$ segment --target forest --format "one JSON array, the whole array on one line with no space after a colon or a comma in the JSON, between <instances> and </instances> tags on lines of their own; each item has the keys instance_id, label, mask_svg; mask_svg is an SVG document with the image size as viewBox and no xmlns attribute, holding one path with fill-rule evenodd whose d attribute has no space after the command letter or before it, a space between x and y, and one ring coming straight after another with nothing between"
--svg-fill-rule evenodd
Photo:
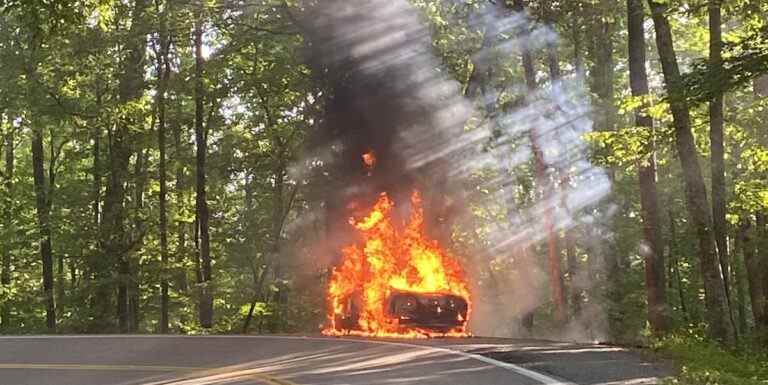
<instances>
[{"instance_id":1,"label":"forest","mask_svg":"<svg viewBox=\"0 0 768 385\"><path fill-rule=\"evenodd\" d=\"M757 0L408 0L408 20L418 20L419 30L399 29L398 15L369 12L358 23L327 0L0 0L0 281L0 334L76 333L317 333L326 320L326 291L330 270L348 236L336 236L345 223L350 195L343 191L361 179L349 177L370 138L383 174L368 173L381 186L420 186L424 197L428 233L465 266L475 308L469 329L477 335L585 340L644 345L672 335L729 347L763 350L768 338L768 2ZM436 105L462 110L460 126L423 132L409 128L420 114L413 105L427 105L433 120L443 119ZM386 39L399 33L410 43L402 50ZM423 52L409 56L411 45L424 43ZM402 137L418 141L414 146L397 145ZM537 134L548 123L553 130Z\"/></svg>"}]
</instances>

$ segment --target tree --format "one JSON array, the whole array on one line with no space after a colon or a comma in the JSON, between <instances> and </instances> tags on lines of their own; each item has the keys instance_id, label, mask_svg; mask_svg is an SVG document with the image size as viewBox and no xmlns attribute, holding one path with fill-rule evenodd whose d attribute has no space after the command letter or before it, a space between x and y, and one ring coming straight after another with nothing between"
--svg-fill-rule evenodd
<instances>
[{"instance_id":1,"label":"tree","mask_svg":"<svg viewBox=\"0 0 768 385\"><path fill-rule=\"evenodd\" d=\"M644 255L645 265L645 280L648 305L648 319L654 333L660 334L667 330L666 313L666 298L665 267L658 209L658 202L656 184L656 169L653 120L645 110L648 106L647 99L649 95L648 79L645 65L646 61L645 33L644 24L644 9L642 0L628 0L628 50L630 85L633 97L642 99L646 99L635 112L635 124L640 127L644 127L651 132L651 141L645 146L649 154L639 163L639 178L640 196L643 225L644 244L641 251Z\"/></svg>"},{"instance_id":2,"label":"tree","mask_svg":"<svg viewBox=\"0 0 768 385\"><path fill-rule=\"evenodd\" d=\"M44 167L43 120L41 114L33 109L33 116L29 119L32 133L31 149L34 180L34 189L36 200L36 211L39 251L42 264L43 287L46 311L46 325L49 331L55 331L56 323L53 280L53 258L52 254L50 221L51 195L54 183L51 177L46 184L46 179ZM27 98L29 105L33 105L40 97L38 65L39 58L38 53L42 46L42 31L34 27L29 36L28 47L29 55L26 65L26 75L28 79L28 85ZM52 167L48 169L52 176L55 171Z\"/></svg>"},{"instance_id":3,"label":"tree","mask_svg":"<svg viewBox=\"0 0 768 385\"><path fill-rule=\"evenodd\" d=\"M551 193L551 182L547 171L548 165L545 163L543 149L540 143L540 133L533 129L529 134L534 159L536 178L541 197L546 206L543 216L544 229L547 234L547 255L550 293L555 309L555 317L558 324L565 324L567 317L567 307L562 276L562 264L558 247L558 236L554 225L553 212L555 202ZM525 83L529 92L535 91L537 87L533 57L528 47L523 47L522 58L522 66L524 71ZM513 9L522 15L524 11L524 4L522 0L514 0ZM559 72L556 65L550 69L555 73ZM528 26L523 26L524 34L528 33ZM526 35L523 39L525 45Z\"/></svg>"},{"instance_id":4,"label":"tree","mask_svg":"<svg viewBox=\"0 0 768 385\"><path fill-rule=\"evenodd\" d=\"M14 242L13 217L13 201L15 148L14 137L14 129L9 125L8 131L4 134L5 162L3 176L6 196L0 196L3 201L3 239L8 247L5 247L2 256L2 271L0 274L0 283L4 291L10 292L11 286L11 273L13 257L12 255ZM11 326L11 308L10 301L6 300L0 309L0 327L5 330Z\"/></svg>"},{"instance_id":5,"label":"tree","mask_svg":"<svg viewBox=\"0 0 768 385\"><path fill-rule=\"evenodd\" d=\"M756 281L762 281L762 294L757 293L757 303L753 302L753 307L760 307L762 301L762 323L757 326L764 330L768 330L768 240L768 226L767 215L759 211L756 215L756 232L758 236L757 249L757 261L752 262ZM756 282L755 286L758 286Z\"/></svg>"},{"instance_id":6,"label":"tree","mask_svg":"<svg viewBox=\"0 0 768 385\"><path fill-rule=\"evenodd\" d=\"M196 220L199 239L198 260L200 264L199 271L199 284L201 290L199 308L199 315L200 325L204 328L211 328L213 324L213 298L211 276L211 265L209 223L209 214L206 193L206 175L207 133L204 121L204 106L205 92L203 75L204 65L204 60L202 52L203 40L203 28L202 9L198 9L193 33L194 39L195 71L194 75L195 81L195 129L196 151Z\"/></svg>"},{"instance_id":7,"label":"tree","mask_svg":"<svg viewBox=\"0 0 768 385\"><path fill-rule=\"evenodd\" d=\"M723 92L715 92L709 102L711 165L711 176L713 232L717 248L719 260L722 272L726 300L731 301L729 280L730 274L729 254L727 238L726 215L726 191L723 130L724 125L723 106ZM714 74L722 71L722 41L721 0L708 0L709 19L709 64ZM734 317L731 312L730 317Z\"/></svg>"},{"instance_id":8,"label":"tree","mask_svg":"<svg viewBox=\"0 0 768 385\"><path fill-rule=\"evenodd\" d=\"M765 281L761 277L762 267L760 261L756 254L756 246L753 237L753 225L749 219L742 219L739 230L739 236L745 267L747 277L752 313L756 325L761 326L765 326L767 322L765 310L766 302L766 297L764 291Z\"/></svg>"},{"instance_id":9,"label":"tree","mask_svg":"<svg viewBox=\"0 0 768 385\"><path fill-rule=\"evenodd\" d=\"M667 17L668 5L652 0L648 0L656 34L656 43L661 63L675 129L675 141L679 159L683 170L683 180L685 187L686 206L698 241L698 251L704 282L709 336L727 344L734 340L733 328L729 315L729 307L726 297L722 274L714 246L711 228L710 209L693 136L691 131L690 114L681 85L681 78L673 43L671 29Z\"/></svg>"},{"instance_id":10,"label":"tree","mask_svg":"<svg viewBox=\"0 0 768 385\"><path fill-rule=\"evenodd\" d=\"M159 50L156 54L156 70L159 83L156 103L157 107L157 126L159 161L158 169L159 177L159 222L161 265L162 270L160 281L161 290L160 323L159 327L161 333L168 333L169 315L168 250L167 196L166 145L166 97L171 68L169 59L170 41L168 30L168 17L170 1L164 3L161 13Z\"/></svg>"},{"instance_id":11,"label":"tree","mask_svg":"<svg viewBox=\"0 0 768 385\"><path fill-rule=\"evenodd\" d=\"M128 236L126 226L127 213L125 204L126 196L125 184L129 173L129 166L132 153L132 130L139 121L135 102L143 95L144 83L144 64L146 45L145 12L148 4L148 0L136 0L132 8L131 25L127 38L125 55L122 59L118 88L118 101L123 112L119 124L109 133L108 152L109 181L106 188L103 209L103 220L100 232L100 258L95 267L96 273L100 274L96 297L98 318L96 328L103 330L113 323L107 318L111 288L110 269L117 268L117 293L116 311L119 331L125 332L129 330L129 285L131 280L130 255L131 242Z\"/></svg>"}]
</instances>

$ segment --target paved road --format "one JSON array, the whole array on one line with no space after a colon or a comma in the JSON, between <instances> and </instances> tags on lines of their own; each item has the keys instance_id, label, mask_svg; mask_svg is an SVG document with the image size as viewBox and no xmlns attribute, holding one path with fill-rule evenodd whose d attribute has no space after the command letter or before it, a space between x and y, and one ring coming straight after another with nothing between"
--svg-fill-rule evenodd
<instances>
[{"instance_id":1,"label":"paved road","mask_svg":"<svg viewBox=\"0 0 768 385\"><path fill-rule=\"evenodd\" d=\"M508 340L446 340L407 342L403 343L348 339L305 337L237 337L210 336L202 337L107 336L58 336L54 337L0 337L0 385L203 385L216 384L239 385L253 384L268 385L389 385L408 384L431 385L496 385L573 384L548 370L541 370L529 362L520 364L499 355L509 351L502 348L516 346ZM627 379L635 382L611 382L613 378L607 378L600 384L642 384L634 381L647 373ZM537 344L522 343L513 350L525 355L524 347L535 347ZM564 346L538 343L558 351L566 350ZM534 350L528 357L532 359L543 352ZM599 383L582 381L585 385Z\"/></svg>"}]
</instances>

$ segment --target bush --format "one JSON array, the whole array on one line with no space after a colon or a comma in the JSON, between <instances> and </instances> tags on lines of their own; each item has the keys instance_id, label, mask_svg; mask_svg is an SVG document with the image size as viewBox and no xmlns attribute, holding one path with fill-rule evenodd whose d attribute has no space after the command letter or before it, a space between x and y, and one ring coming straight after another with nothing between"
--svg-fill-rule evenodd
<instances>
[{"instance_id":1,"label":"bush","mask_svg":"<svg viewBox=\"0 0 768 385\"><path fill-rule=\"evenodd\" d=\"M768 385L768 356L765 351L765 347L741 346L735 349L726 349L712 342L708 341L695 332L685 335L671 336L657 342L654 346L654 350L663 357L672 359L680 366L679 376L666 380L665 384L696 385Z\"/></svg>"}]
</instances>

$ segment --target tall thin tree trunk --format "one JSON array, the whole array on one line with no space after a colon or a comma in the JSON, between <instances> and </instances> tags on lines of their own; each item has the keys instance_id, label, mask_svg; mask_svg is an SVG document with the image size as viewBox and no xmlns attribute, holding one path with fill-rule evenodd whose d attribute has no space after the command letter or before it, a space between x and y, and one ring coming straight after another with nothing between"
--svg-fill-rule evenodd
<instances>
[{"instance_id":1,"label":"tall thin tree trunk","mask_svg":"<svg viewBox=\"0 0 768 385\"><path fill-rule=\"evenodd\" d=\"M592 35L588 51L594 62L590 76L591 83L590 88L597 97L597 103L599 107L599 113L595 119L595 126L597 131L615 131L616 119L615 94L614 79L615 72L614 43L613 39L616 32L615 23L615 18L612 14L613 10L613 2L609 0L601 0L595 4ZM610 178L614 178L615 170L609 170Z\"/></svg>"},{"instance_id":2,"label":"tall thin tree trunk","mask_svg":"<svg viewBox=\"0 0 768 385\"><path fill-rule=\"evenodd\" d=\"M46 185L44 166L43 133L38 121L34 121L32 129L33 134L32 141L32 149L34 184L34 188L36 199L37 225L38 230L39 250L43 268L43 284L46 313L46 325L49 331L55 330L56 326L54 291L53 262L51 241L50 216L48 200L51 198L47 195L48 189Z\"/></svg>"},{"instance_id":3,"label":"tall thin tree trunk","mask_svg":"<svg viewBox=\"0 0 768 385\"><path fill-rule=\"evenodd\" d=\"M92 171L93 177L92 208L94 228L98 231L101 220L101 183L102 179L101 172L101 162L100 158L101 154L101 128L98 123L93 126L91 134L93 143L92 150L93 166ZM102 96L99 92L96 97L97 101L97 105L101 109L102 100Z\"/></svg>"},{"instance_id":4,"label":"tall thin tree trunk","mask_svg":"<svg viewBox=\"0 0 768 385\"><path fill-rule=\"evenodd\" d=\"M102 181L101 143L102 131L101 120L97 118L91 129L92 143L91 153L93 165L92 166L92 198L91 207L93 218L93 227L97 241L97 247L101 247L100 239L102 218L101 215ZM87 282L101 274L95 271L96 262L89 259L86 264L82 275ZM87 302L90 309L94 309L99 304L103 303L105 300L92 295L88 298ZM102 95L100 91L97 91L96 100L97 109L101 110L102 102ZM104 259L97 256L90 256L99 259ZM101 286L97 282L97 288Z\"/></svg>"},{"instance_id":5,"label":"tall thin tree trunk","mask_svg":"<svg viewBox=\"0 0 768 385\"><path fill-rule=\"evenodd\" d=\"M247 257L249 262L253 284L253 295L248 313L243 323L242 334L247 334L254 314L255 307L261 295L260 288L258 285L259 279L258 268L260 256L257 252L257 246L254 231L253 211L254 195L254 177L249 174L251 173L246 171L244 181L244 204L242 220L246 225L246 234L244 242Z\"/></svg>"},{"instance_id":6,"label":"tall thin tree trunk","mask_svg":"<svg viewBox=\"0 0 768 385\"><path fill-rule=\"evenodd\" d=\"M118 321L118 326L121 333L127 333L129 330L129 326L128 322L129 316L128 287L130 276L130 264L126 256L121 255L118 264L118 281L117 304L116 313Z\"/></svg>"},{"instance_id":7,"label":"tall thin tree trunk","mask_svg":"<svg viewBox=\"0 0 768 385\"><path fill-rule=\"evenodd\" d=\"M668 213L670 223L669 232L670 236L669 243L670 259L672 263L674 278L676 284L678 297L680 305L680 309L683 314L684 320L688 321L688 312L684 292L683 282L680 271L679 254L677 242L677 233L674 213L670 209Z\"/></svg>"},{"instance_id":8,"label":"tall thin tree trunk","mask_svg":"<svg viewBox=\"0 0 768 385\"><path fill-rule=\"evenodd\" d=\"M594 116L594 126L596 131L605 132L616 131L617 111L615 104L615 66L614 43L617 34L615 10L615 2L608 0L598 0L584 5L588 10L586 19L588 23L587 32L587 54L593 64L589 66L588 75L588 82L590 90L595 96L595 103L597 112ZM602 279L606 287L605 294L608 310L608 321L611 326L617 326L621 324L620 313L621 302L626 293L625 286L621 284L624 273L623 269L628 263L619 251L618 243L614 240L607 240L605 247L601 247L599 253L592 258L596 262L591 266L597 266L597 261L602 260L606 272L604 278L592 274L591 279ZM607 200L626 211L626 201L622 201L618 195L611 193ZM615 226L614 220L608 217L609 207L601 207L599 215L604 216L611 226ZM612 181L616 179L616 170L613 166L606 169L607 177Z\"/></svg>"},{"instance_id":9,"label":"tall thin tree trunk","mask_svg":"<svg viewBox=\"0 0 768 385\"><path fill-rule=\"evenodd\" d=\"M662 239L660 230L661 226L658 213L658 202L656 184L656 172L653 119L644 110L649 106L645 101L635 113L636 126L647 128L651 133L651 141L645 146L649 153L647 159L639 164L639 181L642 218L643 222L644 244L641 249L645 262L645 281L648 306L648 319L652 329L656 335L666 332L666 296L665 273ZM646 60L646 54L644 20L644 9L642 0L627 0L628 10L628 53L631 91L634 98L647 98L649 93L648 80L645 64Z\"/></svg>"},{"instance_id":10,"label":"tall thin tree trunk","mask_svg":"<svg viewBox=\"0 0 768 385\"><path fill-rule=\"evenodd\" d=\"M547 42L546 49L546 60L550 77L553 82L559 80L561 76L560 64L559 63L558 46L556 41L551 40ZM552 0L545 0L542 5L542 17L545 24L554 31L556 31L556 16L552 9Z\"/></svg>"},{"instance_id":11,"label":"tall thin tree trunk","mask_svg":"<svg viewBox=\"0 0 768 385\"><path fill-rule=\"evenodd\" d=\"M738 327L741 334L748 332L747 313L746 307L748 294L746 272L744 266L744 239L746 235L746 229L739 225L734 242L732 265L734 273L734 285L736 289L736 298L738 309Z\"/></svg>"},{"instance_id":12,"label":"tall thin tree trunk","mask_svg":"<svg viewBox=\"0 0 768 385\"><path fill-rule=\"evenodd\" d=\"M167 16L169 11L170 1L165 1L161 16L160 50L156 66L159 79L157 106L159 162L159 219L161 270L160 284L161 288L160 324L159 328L160 333L168 333L169 327L169 308L168 255L167 197L166 122L166 96L170 72L170 65L168 55L170 40L168 34Z\"/></svg>"},{"instance_id":13,"label":"tall thin tree trunk","mask_svg":"<svg viewBox=\"0 0 768 385\"><path fill-rule=\"evenodd\" d=\"M175 123L173 133L174 138L175 178L175 194L176 210L178 211L186 206L186 202L185 185L184 180L185 176L184 163L182 159L183 151L181 140L183 125ZM175 262L179 265L179 269L175 274L178 290L183 293L188 290L187 273L185 266L187 263L187 231L189 227L188 223L184 221L177 221L176 226L177 246L175 252Z\"/></svg>"},{"instance_id":14,"label":"tall thin tree trunk","mask_svg":"<svg viewBox=\"0 0 768 385\"><path fill-rule=\"evenodd\" d=\"M756 229L757 239L756 246L757 256L756 267L758 272L756 278L762 281L762 310L763 318L762 327L764 331L768 331L768 224L766 220L768 216L762 212L758 212L755 214L756 220Z\"/></svg>"},{"instance_id":15,"label":"tall thin tree trunk","mask_svg":"<svg viewBox=\"0 0 768 385\"><path fill-rule=\"evenodd\" d=\"M736 227L736 233L734 239L734 247L731 256L731 269L733 272L733 282L736 289L736 303L738 307L738 329L742 335L749 332L747 305L749 301L749 294L747 272L745 268L745 245L745 238L747 235L748 227L744 227L745 221L742 217ZM738 164L742 155L742 146L734 141L732 144L732 156ZM733 173L732 178L737 181L740 176L740 171L738 168ZM750 223L747 220L746 224Z\"/></svg>"},{"instance_id":16,"label":"tall thin tree trunk","mask_svg":"<svg viewBox=\"0 0 768 385\"><path fill-rule=\"evenodd\" d=\"M767 283L762 280L759 259L755 254L756 248L753 242L752 225L749 219L743 218L740 224L740 230L743 255L749 289L749 293L753 317L756 325L760 326L766 324L766 315L765 311L766 298L764 294L764 287Z\"/></svg>"},{"instance_id":17,"label":"tall thin tree trunk","mask_svg":"<svg viewBox=\"0 0 768 385\"><path fill-rule=\"evenodd\" d=\"M575 254L576 250L575 243L575 239L572 228L567 228L563 230L564 236L563 242L565 246L565 250L571 288L571 305L575 315L581 312L581 290L576 283L576 279L578 267L578 262ZM556 42L549 42L546 47L547 55L547 63L551 84L559 81L561 77L561 72ZM568 210L567 204L568 192L570 187L571 177L566 167L557 167L557 173L560 180L559 192L560 200L558 203L563 210ZM555 16L551 10L552 2L548 0L544 5L543 17L546 24L553 30L555 30ZM560 322L565 322L567 315L567 301L565 297L565 288L563 283L563 289L563 307L562 311L565 315L558 315ZM557 263L561 271L558 274L562 282L563 279L559 248L556 245ZM561 148L563 154L567 153L568 148Z\"/></svg>"},{"instance_id":18,"label":"tall thin tree trunk","mask_svg":"<svg viewBox=\"0 0 768 385\"><path fill-rule=\"evenodd\" d=\"M35 116L34 111L30 121L32 133L31 145L34 189L36 200L36 214L40 257L42 262L44 300L46 311L46 325L49 331L54 331L56 327L53 268L50 221L49 223L50 209L48 192L50 191L46 185L44 165L45 161L44 155L43 131L39 115ZM26 74L29 80L28 101L32 104L37 103L39 94L37 83L39 77L37 59L37 51L42 43L39 38L39 31L36 30L30 34L29 60L26 66Z\"/></svg>"},{"instance_id":19,"label":"tall thin tree trunk","mask_svg":"<svg viewBox=\"0 0 768 385\"><path fill-rule=\"evenodd\" d=\"M542 199L546 206L543 215L543 224L544 230L547 234L547 249L548 271L550 287L550 295L555 308L555 321L561 325L565 324L567 317L565 294L563 283L561 260L557 241L558 235L555 229L553 214L554 199L551 193L551 184L546 165L538 131L534 127L529 134L534 157L536 180ZM535 76L535 70L532 55L525 41L529 37L523 36L523 42L522 63L526 85L529 91L534 91L537 87ZM520 13L524 12L524 5L522 0L514 0L513 9ZM523 33L527 35L529 26L525 25Z\"/></svg>"},{"instance_id":20,"label":"tall thin tree trunk","mask_svg":"<svg viewBox=\"0 0 768 385\"><path fill-rule=\"evenodd\" d=\"M14 163L15 159L14 144L14 131L11 127L6 134L4 140L5 151L4 184L6 194L4 203L3 218L4 239L6 246L2 252L2 272L0 275L0 283L7 289L9 289L12 281L11 274L14 244L13 211L14 173ZM5 301L0 309L0 328L5 329L9 328L11 324L11 304Z\"/></svg>"},{"instance_id":21,"label":"tall thin tree trunk","mask_svg":"<svg viewBox=\"0 0 768 385\"><path fill-rule=\"evenodd\" d=\"M583 284L580 278L580 268L576 253L576 246L573 231L570 230L565 232L566 257L571 287L570 298L572 314L574 318L578 318L581 315L582 307Z\"/></svg>"},{"instance_id":22,"label":"tall thin tree trunk","mask_svg":"<svg viewBox=\"0 0 768 385\"><path fill-rule=\"evenodd\" d=\"M578 3L575 10L570 23L570 31L573 47L573 58L574 68L577 75L584 74L584 57L583 52L584 36L582 32L582 26L584 21L582 4Z\"/></svg>"},{"instance_id":23,"label":"tall thin tree trunk","mask_svg":"<svg viewBox=\"0 0 768 385\"><path fill-rule=\"evenodd\" d=\"M140 238L143 231L143 226L144 194L149 177L148 174L148 167L149 149L144 149L136 152L136 159L134 175L135 179L135 185L134 200L135 204L134 213L134 225ZM141 265L137 259L129 260L128 303L128 331L134 333L138 331L140 324L141 315L140 308L140 289ZM152 126L154 126L154 115L152 121Z\"/></svg>"},{"instance_id":24,"label":"tall thin tree trunk","mask_svg":"<svg viewBox=\"0 0 768 385\"><path fill-rule=\"evenodd\" d=\"M95 271L103 275L99 281L96 296L99 304L95 310L99 317L94 328L104 330L114 323L107 317L112 289L109 284L110 271L117 268L117 296L116 309L119 331L124 332L130 331L128 286L131 282L130 256L127 243L125 202L126 194L125 184L129 173L128 169L131 156L132 126L140 124L142 120L129 115L117 123L110 133L109 142L109 182L106 188L100 239L101 250ZM118 86L118 99L121 104L127 104L141 97L144 89L144 63L146 47L145 12L149 0L136 0L132 11L131 24L126 43L127 52L124 58Z\"/></svg>"},{"instance_id":25,"label":"tall thin tree trunk","mask_svg":"<svg viewBox=\"0 0 768 385\"><path fill-rule=\"evenodd\" d=\"M711 167L712 210L713 218L713 231L722 273L726 300L730 306L731 294L729 279L730 275L729 250L728 251L726 216L726 190L724 152L724 139L723 130L724 124L723 107L723 92L716 91L709 103L710 131ZM708 0L709 38L709 63L710 69L718 74L712 78L718 78L722 68L722 41L721 0ZM735 327L732 310L729 305L729 316Z\"/></svg>"},{"instance_id":26,"label":"tall thin tree trunk","mask_svg":"<svg viewBox=\"0 0 768 385\"><path fill-rule=\"evenodd\" d=\"M55 301L60 314L63 312L62 308L62 304L66 295L66 280L65 261L65 257L63 253L59 253L55 256L57 265L56 267L55 282L55 288L54 292L55 296Z\"/></svg>"},{"instance_id":27,"label":"tall thin tree trunk","mask_svg":"<svg viewBox=\"0 0 768 385\"><path fill-rule=\"evenodd\" d=\"M705 291L708 327L710 337L729 344L734 341L734 332L731 320L721 271L714 245L712 232L710 226L710 211L705 186L691 129L689 110L681 84L681 78L673 43L671 29L666 14L668 7L665 3L660 3L654 0L648 0L656 33L656 41L665 81L669 97L675 131L676 148L683 170L683 177L687 207L690 219L698 241L698 250L703 276Z\"/></svg>"},{"instance_id":28,"label":"tall thin tree trunk","mask_svg":"<svg viewBox=\"0 0 768 385\"><path fill-rule=\"evenodd\" d=\"M201 326L205 328L212 328L213 312L213 298L211 284L211 263L209 233L209 215L206 197L206 173L207 137L204 125L204 96L203 73L204 59L202 53L202 15L199 14L195 23L194 36L195 70L195 119L196 155L196 209L198 220L199 241L200 279L201 291L199 309L199 318Z\"/></svg>"}]
</instances>

